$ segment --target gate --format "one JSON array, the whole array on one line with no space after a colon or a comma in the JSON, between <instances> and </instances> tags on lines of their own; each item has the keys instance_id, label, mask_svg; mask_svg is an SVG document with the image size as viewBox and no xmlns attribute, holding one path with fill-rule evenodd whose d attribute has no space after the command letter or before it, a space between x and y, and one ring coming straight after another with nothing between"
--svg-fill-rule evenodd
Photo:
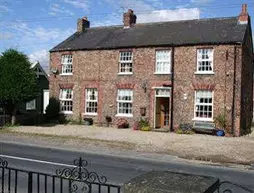
<instances>
[{"instance_id":1,"label":"gate","mask_svg":"<svg viewBox=\"0 0 254 193\"><path fill-rule=\"evenodd\" d=\"M100 176L94 172L89 172L86 168L88 162L80 157L79 159L74 160L75 167L71 168L57 169L54 175L50 174L31 171L14 168L8 166L8 162L3 160L0 157L0 192L3 193L66 193L92 193L96 192L101 193L120 193L120 186L107 183L107 178L104 176Z\"/></svg>"}]
</instances>

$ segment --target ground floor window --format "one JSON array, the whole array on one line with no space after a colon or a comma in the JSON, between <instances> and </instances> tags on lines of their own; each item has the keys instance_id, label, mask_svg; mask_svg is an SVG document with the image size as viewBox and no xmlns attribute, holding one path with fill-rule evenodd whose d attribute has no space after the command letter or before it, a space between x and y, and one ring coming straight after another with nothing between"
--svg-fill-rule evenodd
<instances>
[{"instance_id":1,"label":"ground floor window","mask_svg":"<svg viewBox=\"0 0 254 193\"><path fill-rule=\"evenodd\" d=\"M212 119L213 117L213 92L211 91L196 91L195 94L195 118L208 119Z\"/></svg>"},{"instance_id":2,"label":"ground floor window","mask_svg":"<svg viewBox=\"0 0 254 193\"><path fill-rule=\"evenodd\" d=\"M132 115L132 111L133 95L133 91L130 89L118 89L117 104L117 114L120 115L126 116L130 116Z\"/></svg>"},{"instance_id":3,"label":"ground floor window","mask_svg":"<svg viewBox=\"0 0 254 193\"><path fill-rule=\"evenodd\" d=\"M60 108L61 112L66 113L71 113L73 109L73 90L71 89L60 89L60 94L59 98L60 102Z\"/></svg>"},{"instance_id":4,"label":"ground floor window","mask_svg":"<svg viewBox=\"0 0 254 193\"><path fill-rule=\"evenodd\" d=\"M35 110L36 108L36 100L34 100L36 99L32 100L26 103L26 110Z\"/></svg>"},{"instance_id":5,"label":"ground floor window","mask_svg":"<svg viewBox=\"0 0 254 193\"><path fill-rule=\"evenodd\" d=\"M98 93L97 89L93 88L88 88L90 89L86 89L86 94L85 109L85 113L88 114L97 114L98 104Z\"/></svg>"}]
</instances>

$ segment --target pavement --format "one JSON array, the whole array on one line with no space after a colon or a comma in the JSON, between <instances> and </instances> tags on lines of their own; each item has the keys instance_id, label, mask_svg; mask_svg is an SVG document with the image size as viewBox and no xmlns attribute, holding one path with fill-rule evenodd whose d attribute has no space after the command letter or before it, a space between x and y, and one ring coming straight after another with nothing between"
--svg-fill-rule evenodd
<instances>
[{"instance_id":1,"label":"pavement","mask_svg":"<svg viewBox=\"0 0 254 193\"><path fill-rule=\"evenodd\" d=\"M233 164L247 166L251 169L254 162L254 153L253 149L254 145L254 135L253 133L247 136L239 137L220 137L208 135L203 135L199 134L189 135L170 133L135 131L131 129L119 129L111 127L101 127L77 125L57 125L53 126L42 126L38 127L32 126L25 126L11 127L0 131L0 141L6 141L27 144L31 144L46 147L56 147L66 149L78 150L83 149L87 152L93 152L111 154L119 156L128 156L152 159L160 159L163 161L169 158L174 159L185 158L183 159L205 161L205 163L216 163L228 165Z\"/></svg>"}]
</instances>

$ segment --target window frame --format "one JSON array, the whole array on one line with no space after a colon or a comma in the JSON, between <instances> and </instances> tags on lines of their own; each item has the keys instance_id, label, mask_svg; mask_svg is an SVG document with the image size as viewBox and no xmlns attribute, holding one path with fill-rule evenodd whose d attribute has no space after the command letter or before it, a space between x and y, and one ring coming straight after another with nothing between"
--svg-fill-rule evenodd
<instances>
[{"instance_id":1,"label":"window frame","mask_svg":"<svg viewBox=\"0 0 254 193\"><path fill-rule=\"evenodd\" d=\"M71 54L63 54L61 57L61 63L62 67L61 71L61 75L73 75L73 55ZM71 56L71 62L65 62L64 63L64 59L62 58L66 57L68 58L68 56ZM64 72L67 70L65 69L66 67L67 66L70 65L71 67L71 72ZM68 59L66 60L68 61Z\"/></svg>"},{"instance_id":2,"label":"window frame","mask_svg":"<svg viewBox=\"0 0 254 193\"><path fill-rule=\"evenodd\" d=\"M214 74L214 49L212 48L198 48L196 51L196 59L197 63L196 66L196 70L195 74ZM199 62L208 62L211 61L211 66L212 70L208 71L205 71L199 70ZM202 59L202 54L201 52L201 57L199 57L199 51L202 50L211 50L211 57L213 58L209 59ZM208 55L209 57L209 52Z\"/></svg>"},{"instance_id":3,"label":"window frame","mask_svg":"<svg viewBox=\"0 0 254 193\"><path fill-rule=\"evenodd\" d=\"M195 91L194 106L194 119L192 120L205 121L213 121L214 113L214 91L206 90L197 90ZM211 105L210 103L203 103L203 107L205 105L210 106L208 105L212 106L212 116L207 118L203 117L197 117L196 114L196 107L198 104L197 102L196 104L197 96L197 92L211 92L212 96L212 101Z\"/></svg>"},{"instance_id":4,"label":"window frame","mask_svg":"<svg viewBox=\"0 0 254 193\"><path fill-rule=\"evenodd\" d=\"M99 97L98 93L98 89L96 88L86 88L85 91L85 115L98 115L98 95ZM88 109L87 103L88 103L91 102L95 102L97 103L96 110L97 108L96 112L87 112L87 107ZM96 93L95 94L96 100L89 99L88 90L96 90Z\"/></svg>"},{"instance_id":5,"label":"window frame","mask_svg":"<svg viewBox=\"0 0 254 193\"><path fill-rule=\"evenodd\" d=\"M117 92L117 115L115 116L128 117L133 117L133 89L118 89ZM126 103L131 104L131 113L125 114L127 113L120 113L120 103ZM128 91L132 94L128 95L125 96L129 97L130 95L131 99L132 100L120 100L119 97L120 95L118 94L122 91Z\"/></svg>"},{"instance_id":6,"label":"window frame","mask_svg":"<svg viewBox=\"0 0 254 193\"><path fill-rule=\"evenodd\" d=\"M73 89L71 88L66 88L68 89L64 88L60 88L59 96L60 106L60 112L64 114L73 114ZM62 108L62 102L72 102L72 107L71 105L72 111L65 111L67 110L63 111ZM61 98L62 92L65 90L71 90L71 98Z\"/></svg>"},{"instance_id":7,"label":"window frame","mask_svg":"<svg viewBox=\"0 0 254 193\"><path fill-rule=\"evenodd\" d=\"M26 110L36 110L36 99L32 99L34 100L31 100L27 102L26 103ZM33 103L32 107L29 107L29 104L30 106L32 101Z\"/></svg>"},{"instance_id":8,"label":"window frame","mask_svg":"<svg viewBox=\"0 0 254 193\"><path fill-rule=\"evenodd\" d=\"M120 51L119 54L119 59L118 64L119 62L118 67L118 75L132 75L133 73L133 51L129 50L131 51ZM121 65L124 64L131 64L131 68L130 66L131 72L121 72L122 67ZM121 60L122 57L125 57L120 55L123 53L131 53L131 60ZM128 57L127 55L126 57Z\"/></svg>"},{"instance_id":9,"label":"window frame","mask_svg":"<svg viewBox=\"0 0 254 193\"><path fill-rule=\"evenodd\" d=\"M172 68L171 70L172 66L172 50L168 49L165 49L161 50L156 50L155 53L155 65L154 74L160 74L164 75L162 74L168 75L166 74L171 74ZM160 70L162 71L157 71L158 68L157 67L159 62L165 62L163 63L168 62L169 64L169 71L165 71L165 69L162 70L164 71ZM164 52L167 51L169 55L169 59L167 60L158 60L157 55L160 52Z\"/></svg>"}]
</instances>

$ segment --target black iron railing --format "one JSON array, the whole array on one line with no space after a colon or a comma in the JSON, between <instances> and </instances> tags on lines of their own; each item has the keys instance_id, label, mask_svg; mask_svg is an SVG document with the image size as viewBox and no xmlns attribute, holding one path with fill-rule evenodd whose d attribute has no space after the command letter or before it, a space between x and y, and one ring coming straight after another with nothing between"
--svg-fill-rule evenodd
<instances>
[{"instance_id":1,"label":"black iron railing","mask_svg":"<svg viewBox=\"0 0 254 193\"><path fill-rule=\"evenodd\" d=\"M104 176L100 177L97 173L93 172L89 172L86 168L88 162L80 158L77 160L73 160L76 167L72 168L57 169L54 175L46 173L37 172L25 170L14 168L8 166L8 162L3 160L0 157L0 192L3 193L42 193L76 193L80 192L85 193L91 193L95 192L102 193L120 193L120 186L108 183L107 182L107 178Z\"/></svg>"}]
</instances>

